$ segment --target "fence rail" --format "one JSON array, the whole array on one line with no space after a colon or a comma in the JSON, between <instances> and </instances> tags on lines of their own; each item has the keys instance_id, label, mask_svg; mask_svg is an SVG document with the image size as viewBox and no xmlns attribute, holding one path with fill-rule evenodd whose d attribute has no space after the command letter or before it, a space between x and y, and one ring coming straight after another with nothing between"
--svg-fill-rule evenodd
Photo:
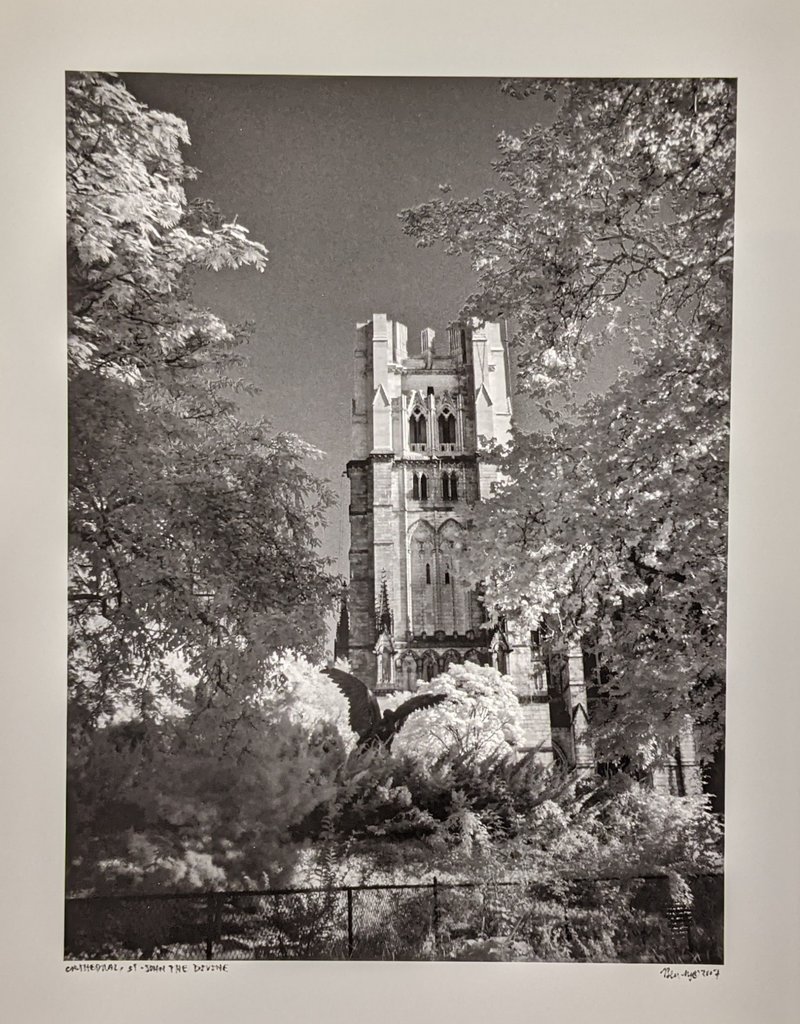
<instances>
[{"instance_id":1,"label":"fence rail","mask_svg":"<svg viewBox=\"0 0 800 1024\"><path fill-rule=\"evenodd\" d=\"M404 959L446 959L633 960L645 958L677 962L688 960L717 963L722 959L722 875L696 876L691 882L694 899L691 907L673 902L666 877L568 879L558 883L447 881L416 883L169 894L98 895L67 897L65 908L65 957L69 959Z\"/></svg>"}]
</instances>

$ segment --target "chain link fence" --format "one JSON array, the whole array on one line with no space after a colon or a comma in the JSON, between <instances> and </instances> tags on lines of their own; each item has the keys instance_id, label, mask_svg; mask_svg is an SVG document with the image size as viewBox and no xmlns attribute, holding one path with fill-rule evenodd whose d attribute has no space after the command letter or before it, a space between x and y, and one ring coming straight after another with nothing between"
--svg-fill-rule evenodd
<instances>
[{"instance_id":1,"label":"chain link fence","mask_svg":"<svg viewBox=\"0 0 800 1024\"><path fill-rule=\"evenodd\" d=\"M693 877L691 905L673 901L667 878L561 880L547 883L500 881L492 883L439 882L411 885L381 885L154 896L96 896L67 898L65 916L65 959L390 960L441 959L583 961L722 962L722 875Z\"/></svg>"}]
</instances>

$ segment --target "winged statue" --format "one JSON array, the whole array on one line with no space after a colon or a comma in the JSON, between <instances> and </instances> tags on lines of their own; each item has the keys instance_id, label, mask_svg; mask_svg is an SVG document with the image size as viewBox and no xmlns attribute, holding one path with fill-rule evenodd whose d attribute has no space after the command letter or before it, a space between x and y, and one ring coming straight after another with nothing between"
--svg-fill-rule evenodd
<instances>
[{"instance_id":1,"label":"winged statue","mask_svg":"<svg viewBox=\"0 0 800 1024\"><path fill-rule=\"evenodd\" d=\"M394 709L386 709L382 714L376 696L366 683L351 674L333 667L327 667L322 670L330 677L348 699L350 723L352 729L359 736L359 746L366 746L377 743L390 747L394 737L400 730L409 716L415 712L433 707L448 698L446 694L420 694L410 698Z\"/></svg>"}]
</instances>

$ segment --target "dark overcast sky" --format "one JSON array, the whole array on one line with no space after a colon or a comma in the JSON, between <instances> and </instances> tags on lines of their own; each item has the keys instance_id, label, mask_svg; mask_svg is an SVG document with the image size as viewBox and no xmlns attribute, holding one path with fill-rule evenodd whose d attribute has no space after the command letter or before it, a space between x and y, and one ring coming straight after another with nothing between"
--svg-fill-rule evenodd
<instances>
[{"instance_id":1,"label":"dark overcast sky","mask_svg":"<svg viewBox=\"0 0 800 1024\"><path fill-rule=\"evenodd\" d=\"M457 198L498 183L490 167L500 129L519 131L531 124L537 111L533 104L504 97L494 79L407 79L121 74L129 89L149 106L175 113L187 122L192 142L185 159L202 173L189 191L213 200L225 216L236 216L271 252L265 274L244 270L204 275L195 297L229 321L248 319L256 324L250 354L250 375L263 392L243 405L246 414L267 416L276 428L292 430L327 453L318 470L348 502L340 477L349 456L349 420L355 323L383 311L407 324L412 352L422 328L430 324L440 332L456 316L474 281L467 263L434 250L421 250L401 232L398 211L438 196L438 184L448 182ZM328 556L346 559L347 532L341 529L342 509L332 509L322 548Z\"/></svg>"}]
</instances>

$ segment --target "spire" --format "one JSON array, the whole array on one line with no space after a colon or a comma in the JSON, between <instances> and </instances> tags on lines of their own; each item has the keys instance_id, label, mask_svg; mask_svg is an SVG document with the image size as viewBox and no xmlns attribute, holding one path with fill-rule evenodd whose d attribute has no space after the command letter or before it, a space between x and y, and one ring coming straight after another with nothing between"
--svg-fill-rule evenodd
<instances>
[{"instance_id":1,"label":"spire","mask_svg":"<svg viewBox=\"0 0 800 1024\"><path fill-rule=\"evenodd\" d=\"M343 584L340 602L340 612L334 644L334 660L349 658L349 617L347 599L347 584Z\"/></svg>"},{"instance_id":2,"label":"spire","mask_svg":"<svg viewBox=\"0 0 800 1024\"><path fill-rule=\"evenodd\" d=\"M393 634L393 619L389 603L387 583L385 569L382 573L382 578L380 596L376 618L376 627L379 635L385 632L390 636Z\"/></svg>"}]
</instances>

